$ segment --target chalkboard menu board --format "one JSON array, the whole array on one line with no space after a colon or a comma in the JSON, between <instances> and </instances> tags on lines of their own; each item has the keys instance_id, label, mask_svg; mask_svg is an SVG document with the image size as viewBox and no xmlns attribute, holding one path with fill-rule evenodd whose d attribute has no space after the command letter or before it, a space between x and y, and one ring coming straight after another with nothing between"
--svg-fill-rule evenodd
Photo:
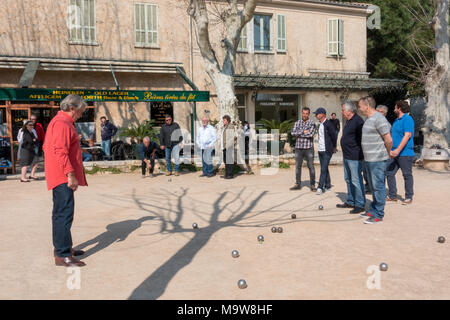
<instances>
[{"instance_id":1,"label":"chalkboard menu board","mask_svg":"<svg viewBox=\"0 0 450 320\"><path fill-rule=\"evenodd\" d=\"M154 125L159 127L163 125L165 122L165 115L168 114L173 118L173 104L170 102L152 102L151 105L151 119L156 121Z\"/></svg>"},{"instance_id":2,"label":"chalkboard menu board","mask_svg":"<svg viewBox=\"0 0 450 320\"><path fill-rule=\"evenodd\" d=\"M0 168L10 168L12 167L11 156L11 142L9 137L0 137Z\"/></svg>"}]
</instances>

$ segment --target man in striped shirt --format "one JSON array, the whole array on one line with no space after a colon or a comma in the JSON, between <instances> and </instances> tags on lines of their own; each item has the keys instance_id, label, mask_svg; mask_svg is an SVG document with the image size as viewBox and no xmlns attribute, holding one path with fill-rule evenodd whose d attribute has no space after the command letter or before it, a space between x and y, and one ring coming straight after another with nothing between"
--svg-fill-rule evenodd
<instances>
[{"instance_id":1,"label":"man in striped shirt","mask_svg":"<svg viewBox=\"0 0 450 320\"><path fill-rule=\"evenodd\" d=\"M316 192L315 183L315 170L313 160L314 162L314 151L313 140L315 132L315 125L313 121L309 119L310 115L310 109L305 106L302 110L302 119L296 122L292 130L291 135L296 138L295 152L296 160L296 183L290 190L301 190L301 171L303 160L305 159L309 169L310 177L310 187L311 191Z\"/></svg>"},{"instance_id":2,"label":"man in striped shirt","mask_svg":"<svg viewBox=\"0 0 450 320\"><path fill-rule=\"evenodd\" d=\"M362 130L362 147L364 155L364 159L367 170L369 182L372 192L373 200L368 211L360 215L369 218L363 222L369 224L376 224L382 222L384 215L384 209L386 201L386 191L385 184L386 164L392 148L393 142L390 132L390 125L384 116L380 113L376 111L376 101L371 97L364 97L359 100L358 107L361 112L367 117Z\"/></svg>"}]
</instances>

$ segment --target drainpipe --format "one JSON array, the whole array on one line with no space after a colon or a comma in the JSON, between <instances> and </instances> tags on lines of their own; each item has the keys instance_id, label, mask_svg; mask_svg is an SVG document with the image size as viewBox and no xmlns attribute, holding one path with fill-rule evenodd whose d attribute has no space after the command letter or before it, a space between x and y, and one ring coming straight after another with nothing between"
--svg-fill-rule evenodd
<instances>
[{"instance_id":1,"label":"drainpipe","mask_svg":"<svg viewBox=\"0 0 450 320\"><path fill-rule=\"evenodd\" d=\"M191 81L183 71L182 69L177 66L176 65L176 70L187 84L195 91L197 91L199 90L197 86ZM197 119L196 114L196 102L193 102L193 114L191 117L191 125L192 141L195 142L195 137L194 124Z\"/></svg>"},{"instance_id":2,"label":"drainpipe","mask_svg":"<svg viewBox=\"0 0 450 320\"><path fill-rule=\"evenodd\" d=\"M193 66L193 20L191 15L190 18L190 77L193 81L194 79ZM192 141L195 142L195 136L196 138L195 131L196 113L196 102L193 102L193 113L191 116L191 125ZM196 87L195 84L194 87Z\"/></svg>"}]
</instances>

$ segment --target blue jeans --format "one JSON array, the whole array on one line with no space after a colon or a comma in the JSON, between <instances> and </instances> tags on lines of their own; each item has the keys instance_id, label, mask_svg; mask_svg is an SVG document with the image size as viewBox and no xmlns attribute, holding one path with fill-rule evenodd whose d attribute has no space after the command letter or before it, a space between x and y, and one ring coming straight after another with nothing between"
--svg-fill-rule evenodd
<instances>
[{"instance_id":1,"label":"blue jeans","mask_svg":"<svg viewBox=\"0 0 450 320\"><path fill-rule=\"evenodd\" d=\"M93 156L91 155L93 154L87 153L82 152L82 156L83 162L92 161Z\"/></svg>"},{"instance_id":2,"label":"blue jeans","mask_svg":"<svg viewBox=\"0 0 450 320\"><path fill-rule=\"evenodd\" d=\"M322 189L323 190L324 188L329 189L331 188L331 183L329 171L329 164L332 156L329 155L325 152L319 151L318 154L319 154L320 168L320 175L318 188Z\"/></svg>"},{"instance_id":3,"label":"blue jeans","mask_svg":"<svg viewBox=\"0 0 450 320\"><path fill-rule=\"evenodd\" d=\"M369 184L372 191L373 200L370 206L369 211L375 218L382 219L384 216L384 211L386 200L385 176L386 172L386 165L387 161L380 161L376 162L365 162L365 164L367 169Z\"/></svg>"},{"instance_id":4,"label":"blue jeans","mask_svg":"<svg viewBox=\"0 0 450 320\"><path fill-rule=\"evenodd\" d=\"M213 175L212 155L212 148L202 149L202 170L203 174L209 176Z\"/></svg>"},{"instance_id":5,"label":"blue jeans","mask_svg":"<svg viewBox=\"0 0 450 320\"><path fill-rule=\"evenodd\" d=\"M388 160L387 167L387 179L389 191L389 197L393 199L397 199L397 192L396 181L395 176L399 168L401 169L403 176L405 184L405 199L412 199L414 194L413 189L413 181L412 168L414 156L400 156L395 158Z\"/></svg>"},{"instance_id":6,"label":"blue jeans","mask_svg":"<svg viewBox=\"0 0 450 320\"><path fill-rule=\"evenodd\" d=\"M74 214L74 194L73 190L69 188L67 183L59 185L53 189L53 203L52 222L53 244L56 251L56 255L59 257L68 257L72 255L71 252L72 244L71 230Z\"/></svg>"},{"instance_id":7,"label":"blue jeans","mask_svg":"<svg viewBox=\"0 0 450 320\"><path fill-rule=\"evenodd\" d=\"M364 185L362 173L363 169L362 160L350 160L344 159L344 176L347 186L347 198L346 203L357 207L364 208L366 201L364 189Z\"/></svg>"},{"instance_id":8,"label":"blue jeans","mask_svg":"<svg viewBox=\"0 0 450 320\"><path fill-rule=\"evenodd\" d=\"M111 157L111 140L101 141L101 147L104 154L105 154L106 158L110 159Z\"/></svg>"},{"instance_id":9,"label":"blue jeans","mask_svg":"<svg viewBox=\"0 0 450 320\"><path fill-rule=\"evenodd\" d=\"M165 152L166 165L167 167L168 172L172 172L172 165L171 160L172 154L174 159L175 165L175 172L179 172L179 167L180 163L179 156L180 151L180 147L179 145L175 145L175 146L171 148L167 147L164 148Z\"/></svg>"}]
</instances>

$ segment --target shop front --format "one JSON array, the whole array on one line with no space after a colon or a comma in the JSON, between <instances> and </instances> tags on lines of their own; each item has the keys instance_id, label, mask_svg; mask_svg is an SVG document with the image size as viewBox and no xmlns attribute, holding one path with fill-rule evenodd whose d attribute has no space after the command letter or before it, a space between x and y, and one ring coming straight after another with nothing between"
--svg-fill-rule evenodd
<instances>
[{"instance_id":1,"label":"shop front","mask_svg":"<svg viewBox=\"0 0 450 320\"><path fill-rule=\"evenodd\" d=\"M70 94L77 94L83 97L87 102L88 106L83 115L76 123L77 130L86 138L94 138L96 113L99 104L108 108L108 104L129 105L142 103L150 105L150 119L155 119L155 126L162 125L165 113L173 115L173 110L175 102L209 102L209 91L150 91L74 89L32 89L0 88L0 141L2 145L2 157L0 161L4 164L0 169L11 169L14 173L14 165L17 158L15 150L17 149L17 134L22 127L24 120L29 119L33 115L37 116L37 121L43 125L45 130L51 120L59 110L60 101ZM10 148L10 156L6 154L5 148ZM137 121L150 120L146 118ZM4 165L10 162L10 166Z\"/></svg>"}]
</instances>

